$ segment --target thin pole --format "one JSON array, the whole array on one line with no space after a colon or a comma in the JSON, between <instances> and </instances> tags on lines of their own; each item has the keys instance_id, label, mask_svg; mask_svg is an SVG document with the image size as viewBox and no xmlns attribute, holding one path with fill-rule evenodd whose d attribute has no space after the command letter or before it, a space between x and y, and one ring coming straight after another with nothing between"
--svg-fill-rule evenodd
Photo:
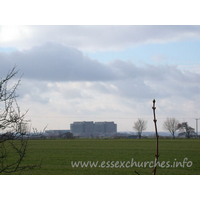
<instances>
[{"instance_id":1,"label":"thin pole","mask_svg":"<svg viewBox=\"0 0 200 200\"><path fill-rule=\"evenodd\" d=\"M198 121L200 118L196 118L196 135L198 138Z\"/></svg>"},{"instance_id":2,"label":"thin pole","mask_svg":"<svg viewBox=\"0 0 200 200\"><path fill-rule=\"evenodd\" d=\"M198 119L196 119L196 137L198 134Z\"/></svg>"},{"instance_id":3,"label":"thin pole","mask_svg":"<svg viewBox=\"0 0 200 200\"><path fill-rule=\"evenodd\" d=\"M154 98L153 103L153 108L152 106L153 111L154 119L153 119L155 126L156 142L156 152L155 159L155 163L153 171L153 175L157 174L156 173L156 169L159 155L158 154L158 136L159 138L157 131L157 126L156 121L157 123L155 112L156 107L155 106L155 102L156 102Z\"/></svg>"}]
</instances>

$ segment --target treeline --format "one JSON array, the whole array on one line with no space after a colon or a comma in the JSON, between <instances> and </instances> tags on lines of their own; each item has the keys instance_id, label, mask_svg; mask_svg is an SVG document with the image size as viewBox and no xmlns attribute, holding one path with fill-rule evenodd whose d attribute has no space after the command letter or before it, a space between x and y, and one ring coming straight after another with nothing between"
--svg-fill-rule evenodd
<instances>
[{"instance_id":1,"label":"treeline","mask_svg":"<svg viewBox=\"0 0 200 200\"><path fill-rule=\"evenodd\" d=\"M168 132L171 133L172 138L175 139L175 134L178 130L179 133L178 134L179 137L184 136L186 138L195 138L197 137L197 133L196 133L194 128L190 127L188 124L188 122L184 122L180 123L176 118L168 118L164 121L163 125L163 129L166 131L170 131ZM136 132L139 138L139 140L142 136L142 132L147 129L147 121L146 121L143 119L139 118L134 124L133 128Z\"/></svg>"}]
</instances>

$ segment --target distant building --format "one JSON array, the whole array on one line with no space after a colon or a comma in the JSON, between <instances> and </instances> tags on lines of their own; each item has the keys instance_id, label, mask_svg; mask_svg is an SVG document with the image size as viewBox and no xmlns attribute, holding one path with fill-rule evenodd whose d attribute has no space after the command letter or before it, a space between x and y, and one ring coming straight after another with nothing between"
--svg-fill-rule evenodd
<instances>
[{"instance_id":1,"label":"distant building","mask_svg":"<svg viewBox=\"0 0 200 200\"><path fill-rule=\"evenodd\" d=\"M75 122L72 124L70 124L70 132L71 132L75 135L73 136L88 137L94 137L105 136L109 136L113 134L117 133L117 125L112 122L96 122L90 121L88 122L84 121L82 122Z\"/></svg>"},{"instance_id":2,"label":"distant building","mask_svg":"<svg viewBox=\"0 0 200 200\"><path fill-rule=\"evenodd\" d=\"M70 132L70 130L46 130L44 134L44 135L49 136L54 136L68 132Z\"/></svg>"},{"instance_id":3,"label":"distant building","mask_svg":"<svg viewBox=\"0 0 200 200\"><path fill-rule=\"evenodd\" d=\"M88 137L92 137L92 135L94 132L94 123L91 121L88 122L84 121L82 122L75 122L72 124L70 124L70 133L71 131L74 135L75 136Z\"/></svg>"},{"instance_id":4,"label":"distant building","mask_svg":"<svg viewBox=\"0 0 200 200\"><path fill-rule=\"evenodd\" d=\"M95 132L94 130L95 136L108 135L117 133L117 126L118 125L114 124L114 122L95 122Z\"/></svg>"}]
</instances>

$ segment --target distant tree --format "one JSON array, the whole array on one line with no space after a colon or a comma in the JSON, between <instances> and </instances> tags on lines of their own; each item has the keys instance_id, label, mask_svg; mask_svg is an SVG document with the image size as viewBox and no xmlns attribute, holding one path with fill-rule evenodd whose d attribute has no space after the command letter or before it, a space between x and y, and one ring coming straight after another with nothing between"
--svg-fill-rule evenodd
<instances>
[{"instance_id":1,"label":"distant tree","mask_svg":"<svg viewBox=\"0 0 200 200\"><path fill-rule=\"evenodd\" d=\"M177 119L173 118L167 118L165 122L164 120L163 127L163 129L170 132L172 136L173 140L175 137L175 133L178 129L178 127L179 121Z\"/></svg>"},{"instance_id":2,"label":"distant tree","mask_svg":"<svg viewBox=\"0 0 200 200\"><path fill-rule=\"evenodd\" d=\"M147 121L146 121L143 119L139 118L138 121L134 122L134 124L133 128L137 133L139 137L140 140L141 138L142 133L145 129L146 131L147 125Z\"/></svg>"},{"instance_id":3,"label":"distant tree","mask_svg":"<svg viewBox=\"0 0 200 200\"><path fill-rule=\"evenodd\" d=\"M178 130L182 132L179 133L179 137L180 136L184 135L186 138L190 138L196 135L195 130L195 129L189 126L187 122L182 122L184 123L178 124Z\"/></svg>"},{"instance_id":4,"label":"distant tree","mask_svg":"<svg viewBox=\"0 0 200 200\"><path fill-rule=\"evenodd\" d=\"M73 139L74 138L73 133L69 132L65 132L67 133L63 133L63 137L67 139Z\"/></svg>"}]
</instances>

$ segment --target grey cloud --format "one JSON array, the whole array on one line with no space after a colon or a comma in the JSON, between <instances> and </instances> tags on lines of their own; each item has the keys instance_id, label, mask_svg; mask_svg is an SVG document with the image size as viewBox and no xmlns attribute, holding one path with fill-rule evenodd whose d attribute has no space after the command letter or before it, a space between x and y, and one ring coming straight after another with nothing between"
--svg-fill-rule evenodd
<instances>
[{"instance_id":1,"label":"grey cloud","mask_svg":"<svg viewBox=\"0 0 200 200\"><path fill-rule=\"evenodd\" d=\"M200 75L188 71L184 72L178 69L177 66L162 66L146 65L139 67L130 62L125 62L120 60L116 60L108 64L103 64L95 60L93 60L88 57L84 56L82 52L74 48L64 46L64 45L52 43L46 43L42 45L34 47L31 50L17 51L10 53L0 53L0 69L3 75L17 62L19 70L25 75L22 77L32 82L34 81L47 82L91 82L96 83L86 89L89 89L99 91L99 93L111 93L115 95L123 96L129 98L152 98L153 96L164 97L178 95L185 97L189 96L196 95L195 91L200 91ZM72 92L70 88L64 89L67 91L61 93L68 93L73 98L86 98L88 94L82 94L79 88L73 88ZM36 91L36 93L41 93L42 91L46 91L50 92L50 88L44 85L45 88ZM37 88L44 87L39 84ZM80 88L85 90L84 85ZM49 99L40 99L46 101ZM116 88L114 89L111 85L112 85Z\"/></svg>"},{"instance_id":2,"label":"grey cloud","mask_svg":"<svg viewBox=\"0 0 200 200\"><path fill-rule=\"evenodd\" d=\"M158 66L148 65L141 67L137 67L130 63L123 62L119 61L120 65L113 63L113 68L117 66L118 70L122 72L123 76L123 80L122 78L118 80L114 80L113 83L119 90L118 95L130 98L142 99L149 98L147 99L156 98L169 98L175 96L179 96L187 99L190 98L197 97L199 93L200 89L200 75L187 71L183 72L176 67L178 66Z\"/></svg>"},{"instance_id":3,"label":"grey cloud","mask_svg":"<svg viewBox=\"0 0 200 200\"><path fill-rule=\"evenodd\" d=\"M16 63L24 74L26 78L41 80L56 81L82 81L89 80L87 81L109 80L115 78L111 70L108 66L102 64L95 60L91 60L91 59L83 55L79 50L58 44L48 43L42 44L44 45L33 47L32 49L23 51L15 51L9 54L0 53L0 58L1 70L5 72L7 70Z\"/></svg>"},{"instance_id":4,"label":"grey cloud","mask_svg":"<svg viewBox=\"0 0 200 200\"><path fill-rule=\"evenodd\" d=\"M160 92L159 94L152 88L141 79L142 80L136 80L132 79L134 80L130 80L120 81L116 82L116 86L118 87L119 91L118 95L122 97L137 99L151 99L158 95L161 96Z\"/></svg>"}]
</instances>

